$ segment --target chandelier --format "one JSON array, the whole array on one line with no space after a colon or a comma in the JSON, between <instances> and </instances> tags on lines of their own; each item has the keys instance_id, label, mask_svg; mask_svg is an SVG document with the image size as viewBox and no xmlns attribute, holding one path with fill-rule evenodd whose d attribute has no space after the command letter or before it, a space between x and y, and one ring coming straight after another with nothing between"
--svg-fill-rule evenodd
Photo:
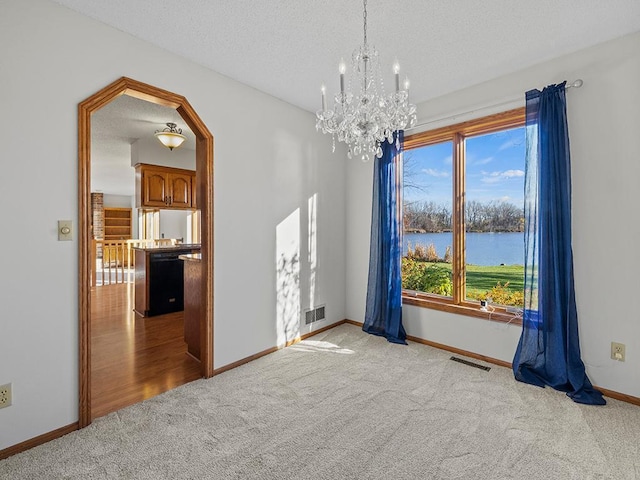
<instances>
[{"instance_id":1,"label":"chandelier","mask_svg":"<svg viewBox=\"0 0 640 480\"><path fill-rule=\"evenodd\" d=\"M406 78L402 89L400 88L399 65L395 63L393 69L395 77L395 92L385 95L378 53L374 46L367 43L367 0L363 0L364 43L352 53L352 65L353 77L349 81L348 89L345 91L345 81L346 65L343 60L339 63L340 83L340 93L336 94L333 108L327 108L325 85L322 86L322 109L316 112L317 118L316 129L333 136L333 148L335 152L335 138L348 145L348 158L356 156L367 162L373 154L379 158L383 155L381 144L386 140L393 144L395 131L412 127L416 121L416 106L408 102L409 82ZM354 93L350 93L352 82L357 89ZM400 147L398 139L395 135L396 148Z\"/></svg>"}]
</instances>

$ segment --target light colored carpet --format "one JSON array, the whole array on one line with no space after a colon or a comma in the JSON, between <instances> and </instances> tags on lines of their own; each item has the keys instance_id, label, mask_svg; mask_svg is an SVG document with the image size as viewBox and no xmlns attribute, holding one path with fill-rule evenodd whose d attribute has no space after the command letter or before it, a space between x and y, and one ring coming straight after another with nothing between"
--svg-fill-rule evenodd
<instances>
[{"instance_id":1,"label":"light colored carpet","mask_svg":"<svg viewBox=\"0 0 640 480\"><path fill-rule=\"evenodd\" d=\"M343 325L208 380L197 381L102 418L89 427L0 462L0 479L447 479L640 479L640 408L610 399L606 407L580 406L561 393L514 382L511 370L493 366L490 373L448 360L451 354L418 344L400 346L363 333L358 327Z\"/></svg>"}]
</instances>

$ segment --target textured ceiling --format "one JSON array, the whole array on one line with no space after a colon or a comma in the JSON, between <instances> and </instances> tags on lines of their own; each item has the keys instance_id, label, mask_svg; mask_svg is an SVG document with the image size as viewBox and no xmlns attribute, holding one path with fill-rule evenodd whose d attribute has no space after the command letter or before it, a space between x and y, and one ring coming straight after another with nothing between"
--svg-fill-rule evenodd
<instances>
[{"instance_id":1,"label":"textured ceiling","mask_svg":"<svg viewBox=\"0 0 640 480\"><path fill-rule=\"evenodd\" d=\"M362 42L362 2L358 0L109 0L54 0L59 3L210 68L225 75L310 111L319 108L319 86L325 82L331 92L337 89L337 65L341 57L349 59L353 50ZM396 58L411 81L412 101L419 102L519 70L545 60L636 31L640 31L640 0L368 0L368 41L379 48L382 68L388 68L387 85L391 80L391 65Z\"/></svg>"},{"instance_id":2,"label":"textured ceiling","mask_svg":"<svg viewBox=\"0 0 640 480\"><path fill-rule=\"evenodd\" d=\"M358 0L109 0L53 0L63 5L267 93L312 112L320 107L320 84L327 84L330 95L339 88L337 66L341 58L349 60L353 51L362 41L362 2ZM368 0L368 40L380 50L381 67L389 73L384 83L392 84L391 64L398 59L405 74L411 79L411 100L417 103L504 75L552 58L640 30L640 0ZM185 128L176 112L125 96L97 113L93 121L93 180L97 188L109 193L132 194L132 182L123 180L129 175L130 145L135 139L150 135L172 119Z\"/></svg>"}]
</instances>

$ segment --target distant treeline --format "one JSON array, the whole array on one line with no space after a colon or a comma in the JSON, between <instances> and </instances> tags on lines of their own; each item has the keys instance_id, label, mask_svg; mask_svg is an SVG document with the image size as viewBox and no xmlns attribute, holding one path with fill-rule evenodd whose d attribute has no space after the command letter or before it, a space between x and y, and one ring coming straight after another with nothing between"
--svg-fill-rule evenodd
<instances>
[{"instance_id":1,"label":"distant treeline","mask_svg":"<svg viewBox=\"0 0 640 480\"><path fill-rule=\"evenodd\" d=\"M465 215L466 231L473 232L524 232L524 210L511 203L498 201L484 203L476 201L465 202ZM452 231L452 212L450 206L431 202L416 202L404 205L404 231L422 232L431 233L435 232Z\"/></svg>"}]
</instances>

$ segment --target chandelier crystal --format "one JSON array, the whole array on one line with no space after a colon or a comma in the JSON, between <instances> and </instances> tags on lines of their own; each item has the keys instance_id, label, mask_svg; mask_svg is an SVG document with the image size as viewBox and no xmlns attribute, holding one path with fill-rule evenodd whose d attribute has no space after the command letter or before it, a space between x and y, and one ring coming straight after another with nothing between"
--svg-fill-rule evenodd
<instances>
[{"instance_id":1,"label":"chandelier crystal","mask_svg":"<svg viewBox=\"0 0 640 480\"><path fill-rule=\"evenodd\" d=\"M316 112L317 118L316 129L333 136L335 152L335 138L348 145L348 158L359 157L366 162L374 155L380 158L382 154L381 144L386 140L393 144L395 132L412 127L416 121L416 106L408 102L409 82L406 78L402 90L400 87L399 66L396 62L393 68L395 79L395 91L389 95L385 94L380 65L378 52L374 46L367 43L367 0L363 0L364 43L352 53L352 77L349 81L349 88L345 91L345 80L346 66L343 60L339 64L340 82L340 93L336 94L333 108L327 109L325 86L322 86L322 109ZM353 83L356 89L353 94L349 91ZM396 146L400 147L397 136L395 136Z\"/></svg>"}]
</instances>

